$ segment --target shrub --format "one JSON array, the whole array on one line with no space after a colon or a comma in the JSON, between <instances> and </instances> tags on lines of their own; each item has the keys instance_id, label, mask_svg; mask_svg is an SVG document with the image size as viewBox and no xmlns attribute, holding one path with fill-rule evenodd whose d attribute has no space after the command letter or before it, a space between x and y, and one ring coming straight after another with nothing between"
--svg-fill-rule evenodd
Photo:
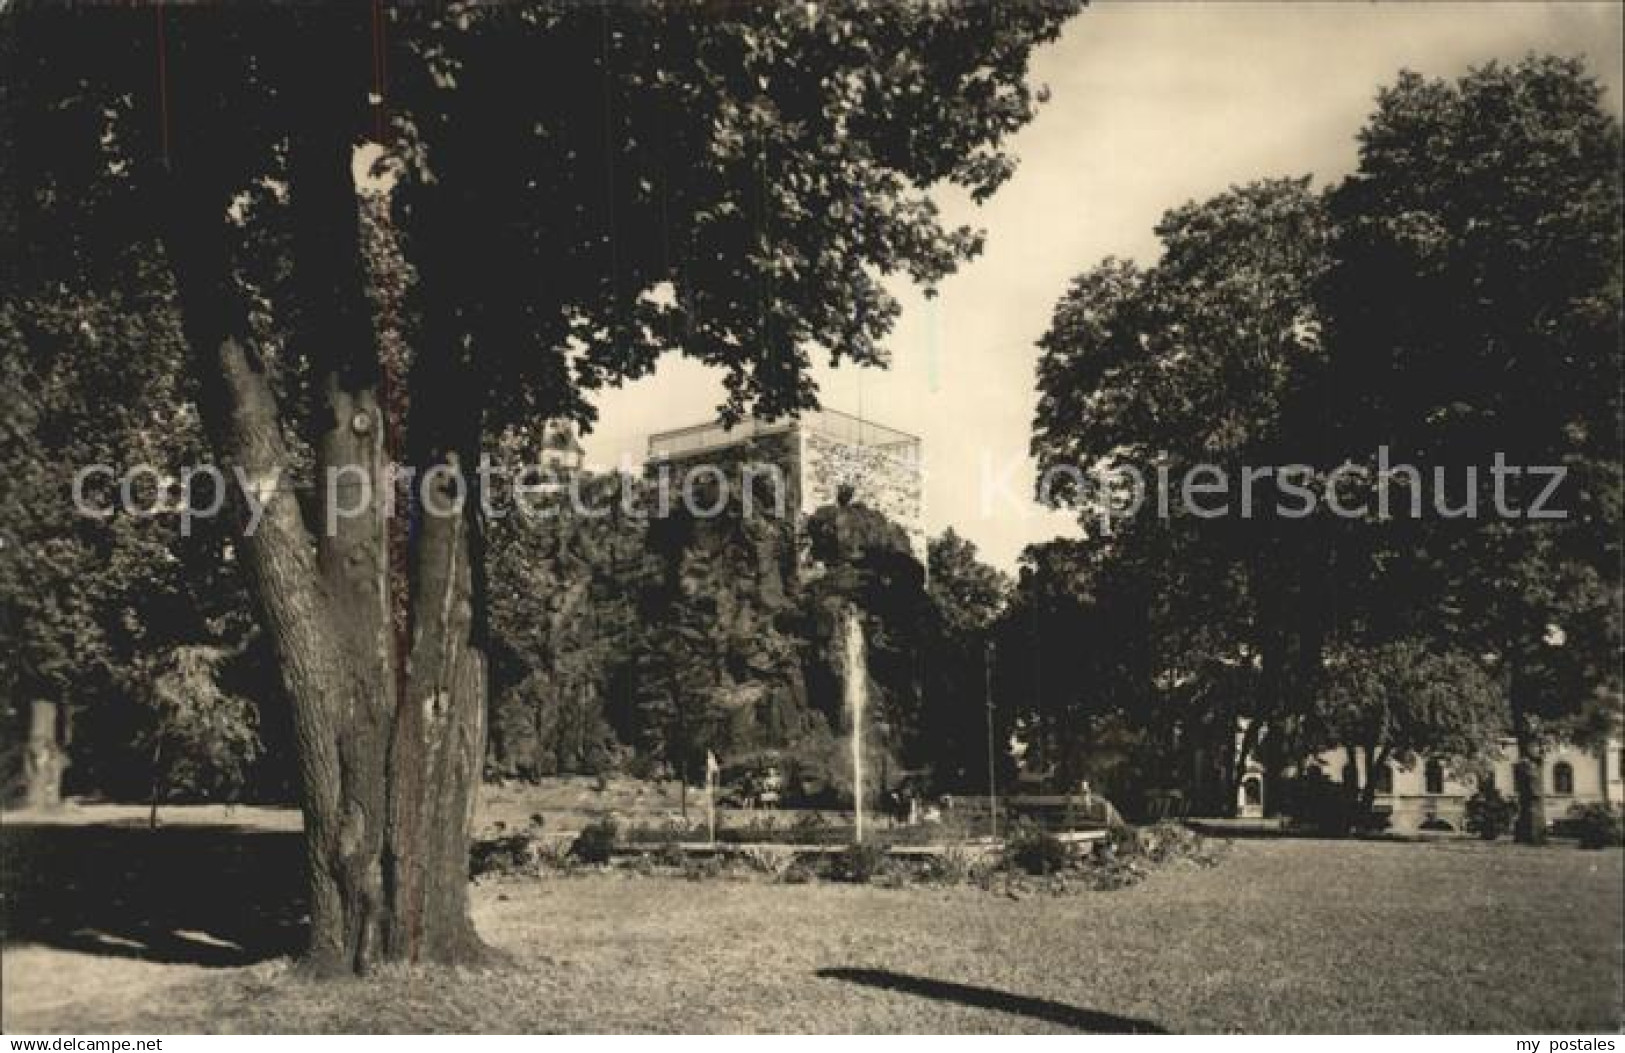
<instances>
[{"instance_id":1,"label":"shrub","mask_svg":"<svg viewBox=\"0 0 1625 1053\"><path fill-rule=\"evenodd\" d=\"M1121 825L1108 828L1106 839L1095 843L1095 855L1103 858L1128 857L1140 854L1143 849L1139 828L1127 825Z\"/></svg>"},{"instance_id":2,"label":"shrub","mask_svg":"<svg viewBox=\"0 0 1625 1053\"><path fill-rule=\"evenodd\" d=\"M649 841L663 845L675 845L683 841L708 839L708 831L703 821L689 821L676 816L666 818L658 827L652 824L647 827L645 836Z\"/></svg>"},{"instance_id":3,"label":"shrub","mask_svg":"<svg viewBox=\"0 0 1625 1053\"><path fill-rule=\"evenodd\" d=\"M152 795L154 800L171 797L238 800L252 767L264 752L259 734L258 709L252 700L232 689L229 671L241 652L213 645L185 644L138 662L134 696L147 707L146 724L134 740L139 753L153 758Z\"/></svg>"},{"instance_id":4,"label":"shrub","mask_svg":"<svg viewBox=\"0 0 1625 1053\"><path fill-rule=\"evenodd\" d=\"M676 840L672 839L662 842L653 852L651 861L656 865L675 868L683 867L687 859L687 855Z\"/></svg>"},{"instance_id":5,"label":"shrub","mask_svg":"<svg viewBox=\"0 0 1625 1053\"><path fill-rule=\"evenodd\" d=\"M715 857L686 857L683 862L682 869L683 876L687 879L693 881L699 881L717 878L723 874L723 866L722 861Z\"/></svg>"},{"instance_id":6,"label":"shrub","mask_svg":"<svg viewBox=\"0 0 1625 1053\"><path fill-rule=\"evenodd\" d=\"M973 861L969 853L962 849L949 846L940 853L928 856L923 864L921 876L924 880L940 884L953 885L965 882L971 875Z\"/></svg>"},{"instance_id":7,"label":"shrub","mask_svg":"<svg viewBox=\"0 0 1625 1053\"><path fill-rule=\"evenodd\" d=\"M780 881L786 884L807 884L816 880L818 876L816 865L812 862L805 858L797 858L787 867L779 877Z\"/></svg>"},{"instance_id":8,"label":"shrub","mask_svg":"<svg viewBox=\"0 0 1625 1053\"><path fill-rule=\"evenodd\" d=\"M1620 813L1610 805L1599 803L1573 806L1568 813L1568 824L1578 838L1580 847L1584 849L1598 849L1625 844L1625 826L1622 822Z\"/></svg>"},{"instance_id":9,"label":"shrub","mask_svg":"<svg viewBox=\"0 0 1625 1053\"><path fill-rule=\"evenodd\" d=\"M1099 891L1128 887L1144 879L1154 868L1179 863L1206 868L1217 865L1220 858L1214 842L1180 823L1164 821L1149 827L1110 829L1106 838L1096 841L1090 854L1079 863L1087 886Z\"/></svg>"},{"instance_id":10,"label":"shrub","mask_svg":"<svg viewBox=\"0 0 1625 1053\"><path fill-rule=\"evenodd\" d=\"M872 883L880 887L893 890L906 888L909 883L909 872L906 867L894 865L888 865L875 875Z\"/></svg>"},{"instance_id":11,"label":"shrub","mask_svg":"<svg viewBox=\"0 0 1625 1053\"><path fill-rule=\"evenodd\" d=\"M1325 778L1312 769L1312 774L1292 780L1283 787L1283 811L1295 825L1325 836L1346 836L1352 828L1353 812L1353 800L1346 788Z\"/></svg>"},{"instance_id":12,"label":"shrub","mask_svg":"<svg viewBox=\"0 0 1625 1053\"><path fill-rule=\"evenodd\" d=\"M1352 819L1353 830L1357 833L1368 834L1384 832L1389 829L1392 821L1391 815L1385 812L1360 808L1355 810Z\"/></svg>"},{"instance_id":13,"label":"shrub","mask_svg":"<svg viewBox=\"0 0 1625 1053\"><path fill-rule=\"evenodd\" d=\"M1083 870L1087 888L1097 891L1112 891L1130 887L1143 881L1148 874L1147 868L1135 858L1109 855L1098 858Z\"/></svg>"},{"instance_id":14,"label":"shrub","mask_svg":"<svg viewBox=\"0 0 1625 1053\"><path fill-rule=\"evenodd\" d=\"M568 871L575 866L576 860L572 853L572 841L556 838L548 839L536 838L531 842L538 873L545 869Z\"/></svg>"},{"instance_id":15,"label":"shrub","mask_svg":"<svg viewBox=\"0 0 1625 1053\"><path fill-rule=\"evenodd\" d=\"M587 864L603 864L609 861L618 838L618 829L613 819L605 818L590 824L582 829L571 846L570 852L573 857Z\"/></svg>"},{"instance_id":16,"label":"shrub","mask_svg":"<svg viewBox=\"0 0 1625 1053\"><path fill-rule=\"evenodd\" d=\"M821 813L815 810L801 812L791 824L791 830L796 839L813 843L817 843L822 840L828 826L827 822Z\"/></svg>"},{"instance_id":17,"label":"shrub","mask_svg":"<svg viewBox=\"0 0 1625 1053\"><path fill-rule=\"evenodd\" d=\"M831 857L828 875L833 880L855 883L867 883L888 869L890 861L885 849L874 845L854 844L849 846L842 852Z\"/></svg>"},{"instance_id":18,"label":"shrub","mask_svg":"<svg viewBox=\"0 0 1625 1053\"><path fill-rule=\"evenodd\" d=\"M794 850L787 847L763 844L749 846L742 850L742 858L754 871L771 876L780 875L795 861L796 856Z\"/></svg>"},{"instance_id":19,"label":"shrub","mask_svg":"<svg viewBox=\"0 0 1625 1053\"><path fill-rule=\"evenodd\" d=\"M1007 865L1033 875L1048 875L1068 868L1076 861L1073 847L1050 833L1034 827L1023 826L1017 828L1005 842L1005 860Z\"/></svg>"},{"instance_id":20,"label":"shrub","mask_svg":"<svg viewBox=\"0 0 1625 1053\"><path fill-rule=\"evenodd\" d=\"M1136 830L1137 852L1130 853L1144 858L1153 863L1162 863L1177 859L1203 857L1206 852L1206 841L1201 835L1181 824L1170 822L1160 822L1153 826Z\"/></svg>"},{"instance_id":21,"label":"shrub","mask_svg":"<svg viewBox=\"0 0 1625 1053\"><path fill-rule=\"evenodd\" d=\"M1323 836L1343 837L1353 833L1369 833L1384 830L1389 824L1389 816L1367 810L1346 786L1331 781L1314 768L1309 773L1288 783L1283 792L1283 810L1295 826Z\"/></svg>"},{"instance_id":22,"label":"shrub","mask_svg":"<svg viewBox=\"0 0 1625 1053\"><path fill-rule=\"evenodd\" d=\"M520 833L475 841L470 847L470 877L474 878L494 874L510 874L525 873L534 870L538 859L536 840L524 833Z\"/></svg>"}]
</instances>

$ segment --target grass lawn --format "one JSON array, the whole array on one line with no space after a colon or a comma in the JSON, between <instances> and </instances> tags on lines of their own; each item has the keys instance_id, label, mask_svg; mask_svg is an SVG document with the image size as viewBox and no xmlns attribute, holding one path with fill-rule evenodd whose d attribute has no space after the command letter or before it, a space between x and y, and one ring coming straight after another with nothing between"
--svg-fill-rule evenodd
<instances>
[{"instance_id":1,"label":"grass lawn","mask_svg":"<svg viewBox=\"0 0 1625 1053\"><path fill-rule=\"evenodd\" d=\"M1622 1014L1622 853L1453 842L1426 844L1254 840L1235 843L1216 869L1175 866L1128 891L1011 897L999 892L773 884L757 879L701 881L602 873L482 883L475 892L481 931L515 957L512 967L479 976L426 969L322 986L289 973L285 958L206 968L207 956L167 955L167 964L119 956L119 942L12 944L4 956L4 1020L7 1031L89 1032L294 1031L764 1031L901 1032L1126 1030L1211 1031L1488 1031L1538 1033L1618 1030ZM238 938L228 924L202 922L187 937L196 947Z\"/></svg>"}]
</instances>

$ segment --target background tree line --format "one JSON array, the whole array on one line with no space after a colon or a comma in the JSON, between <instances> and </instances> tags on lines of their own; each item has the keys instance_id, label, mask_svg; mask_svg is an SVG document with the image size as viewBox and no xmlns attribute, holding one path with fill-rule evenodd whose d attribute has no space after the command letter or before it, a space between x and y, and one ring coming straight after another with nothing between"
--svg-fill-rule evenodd
<instances>
[{"instance_id":1,"label":"background tree line","mask_svg":"<svg viewBox=\"0 0 1625 1053\"><path fill-rule=\"evenodd\" d=\"M585 503L606 514L572 515L563 505L545 517L506 519L493 534L493 635L497 648L490 772L498 778L608 772L699 782L707 753L715 753L729 772L779 768L791 801L836 803L850 788L841 619L849 607L859 611L865 632L872 724L865 739L878 756L870 768L925 792L984 788L987 757L985 645L1008 599L1009 582L951 529L929 542L929 575L901 527L856 500L816 510L804 523L744 505L733 486L723 515L700 517L676 507L666 516L629 515L621 501L626 488L653 487L650 481L603 474L577 482ZM763 451L737 453L737 467Z\"/></svg>"},{"instance_id":2,"label":"background tree line","mask_svg":"<svg viewBox=\"0 0 1625 1053\"><path fill-rule=\"evenodd\" d=\"M1538 840L1546 824L1538 776L1543 745L1556 737L1597 738L1620 721L1621 132L1596 82L1576 60L1532 56L1513 65L1488 64L1451 83L1407 73L1380 92L1352 175L1318 191L1308 177L1260 180L1169 211L1157 228L1163 254L1153 265L1107 259L1079 275L1059 303L1042 347L1032 448L1041 468L1167 467L1176 481L1195 465L1217 465L1230 480L1230 514L1208 518L1178 505L1168 518L1147 511L1082 544L1063 541L1029 550L1016 605L1047 664L1072 646L1071 674L1033 693L1040 726L1103 728L1122 721L1164 748L1177 735L1206 737L1233 783L1252 756L1278 777L1333 745L1378 760L1448 755L1465 768L1505 732L1516 738L1520 838ZM1513 466L1562 466L1568 475L1551 502L1568 516L1543 520L1496 515L1496 456ZM1282 513L1268 484L1250 518L1235 513L1244 468L1298 464L1322 509L1306 518ZM1096 527L1103 498L1062 477L1046 495ZM1546 481L1526 476L1508 480L1512 506L1527 510ZM1365 511L1354 518L1327 514L1328 496ZM1346 791L1369 802L1373 788L1354 777ZM1420 479L1390 468L1418 465Z\"/></svg>"}]
</instances>

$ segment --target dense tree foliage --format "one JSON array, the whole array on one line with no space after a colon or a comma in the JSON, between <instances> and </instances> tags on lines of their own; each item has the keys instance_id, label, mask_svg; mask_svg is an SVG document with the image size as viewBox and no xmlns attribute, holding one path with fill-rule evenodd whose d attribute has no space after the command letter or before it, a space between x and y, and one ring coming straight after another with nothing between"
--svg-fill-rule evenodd
<instances>
[{"instance_id":1,"label":"dense tree foliage","mask_svg":"<svg viewBox=\"0 0 1625 1053\"><path fill-rule=\"evenodd\" d=\"M627 515L620 499L622 485L637 485L616 475L594 476L575 484L592 516L571 515L567 492L552 494L541 516L509 515L491 522L489 555L492 676L490 772L496 776L528 778L561 773L601 772L614 767L635 698L636 659L646 649L651 621L640 602L658 568L647 547L647 521ZM625 742L658 749L662 742Z\"/></svg>"},{"instance_id":2,"label":"dense tree foliage","mask_svg":"<svg viewBox=\"0 0 1625 1053\"><path fill-rule=\"evenodd\" d=\"M921 748L936 788L958 792L985 793L988 782L990 720L988 711L990 674L998 661L992 649L998 626L1010 603L1012 584L1007 575L981 561L975 544L950 528L928 542L928 604L920 641L921 691ZM992 712L992 733L996 741L993 763L1002 763L1014 707L1002 706Z\"/></svg>"},{"instance_id":3,"label":"dense tree foliage","mask_svg":"<svg viewBox=\"0 0 1625 1053\"><path fill-rule=\"evenodd\" d=\"M233 799L240 793L261 750L254 702L229 687L227 664L237 656L231 649L204 645L182 645L137 669L145 692L142 700L152 712L146 728L136 736L135 746L151 752L153 767L151 798L155 819L159 802L176 789Z\"/></svg>"},{"instance_id":4,"label":"dense tree foliage","mask_svg":"<svg viewBox=\"0 0 1625 1053\"><path fill-rule=\"evenodd\" d=\"M0 457L4 464L5 551L0 559L0 643L6 651L7 784L27 775L30 712L38 702L56 706L57 748L68 751L67 789L144 797L157 779L176 792L227 795L284 793L286 765L256 765L262 724L272 744L287 744L274 683L256 693L272 713L263 721L255 708L235 704L213 714L221 733L243 743L222 779L186 776L208 766L208 758L177 741L155 771L150 741L164 721L151 689L154 668L174 668L197 650L228 652L221 675L242 680L263 672L264 649L253 625L237 565L218 521L178 515L182 472L202 455L202 440L183 379L181 342L172 302L129 273L107 291L66 283L0 304L0 379L8 393ZM153 470L130 478L133 508L122 508L118 487L126 469L143 463ZM36 801L49 801L61 787L14 786ZM214 500L210 483L201 478L193 485L200 506ZM76 499L95 514L79 514Z\"/></svg>"},{"instance_id":5,"label":"dense tree foliage","mask_svg":"<svg viewBox=\"0 0 1625 1053\"><path fill-rule=\"evenodd\" d=\"M650 481L612 475L589 477L576 485L591 513L571 512L562 498L547 517L504 519L492 529L492 638L499 656L494 679L492 772L511 777L614 771L697 781L710 752L731 772L778 767L791 799L836 801L850 786L843 688L842 618L855 608L865 631L875 772L918 773L923 784L956 785L951 757L960 742L979 770L983 733L982 644L1003 600L1003 577L975 559L974 547L956 536L934 542L932 552L951 554L929 596L905 530L858 502L816 510L804 523L732 502L720 516L697 516L677 505L660 515L628 514L625 507L651 508ZM966 681L948 675L968 656L977 674ZM979 602L980 614L948 596Z\"/></svg>"},{"instance_id":6,"label":"dense tree foliage","mask_svg":"<svg viewBox=\"0 0 1625 1053\"><path fill-rule=\"evenodd\" d=\"M1288 760L1295 720L1313 686L1322 641L1326 580L1315 575L1327 542L1322 524L1292 516L1271 481L1247 482L1250 467L1307 462L1304 439L1319 425L1302 403L1325 360L1314 290L1326 266L1326 222L1322 202L1303 179L1256 182L1168 212L1156 229L1165 251L1154 268L1111 259L1080 275L1059 304L1042 344L1033 450L1046 480L1039 497L1078 510L1087 528L1102 535L1085 595L1109 577L1132 583L1132 598L1089 604L1114 632L1131 626L1155 639L1137 646L1145 660L1118 664L1122 674L1142 678L1123 692L1141 699L1205 698L1230 718L1250 718L1240 755L1220 765L1236 778L1263 735L1277 770ZM1114 603L1125 602L1138 620L1127 624L1111 614ZM1047 588L1068 589L1065 577L1043 572ZM1225 479L1222 493L1185 486L1188 478L1205 486Z\"/></svg>"},{"instance_id":7,"label":"dense tree foliage","mask_svg":"<svg viewBox=\"0 0 1625 1053\"><path fill-rule=\"evenodd\" d=\"M1144 591L1137 604L1157 657L1129 675L1188 729L1199 714L1179 709L1189 697L1225 729L1248 717L1232 773L1255 746L1275 773L1328 745L1469 755L1509 723L1520 742L1521 834L1535 838L1544 823L1535 771L1545 739L1617 726L1620 562L1620 127L1601 105L1601 89L1576 62L1532 57L1513 66L1488 65L1451 84L1406 74L1379 96L1354 174L1321 196L1303 180L1267 180L1170 212L1158 229L1165 253L1151 268L1110 259L1082 275L1061 301L1042 347L1033 451L1052 475L1039 496L1077 509L1086 527L1106 527L1092 573L1052 581L1086 607L1103 577L1128 576ZM1120 522L1125 485L1089 486L1088 470L1138 469L1152 491L1137 515ZM1196 466L1227 489L1181 488ZM1157 467L1169 470L1169 502L1158 508ZM1498 700L1508 721L1490 720L1484 700ZM1562 516L1530 516L1542 498ZM1249 486L1247 469L1263 469L1264 486Z\"/></svg>"},{"instance_id":8,"label":"dense tree foliage","mask_svg":"<svg viewBox=\"0 0 1625 1053\"><path fill-rule=\"evenodd\" d=\"M1520 837L1533 840L1544 831L1538 774L1541 741L1599 702L1617 713L1621 550L1621 129L1603 103L1602 88L1577 61L1532 57L1512 65L1487 65L1452 83L1406 74L1380 95L1377 110L1362 132L1360 167L1332 196L1337 258L1325 299L1336 352L1331 383L1339 401L1344 455L1369 465L1379 446L1389 447L1392 462L1436 466L1447 473L1450 508L1477 501L1477 515L1394 516L1372 548L1389 557L1388 588L1389 618L1439 624L1497 661L1519 745ZM1438 499L1435 482L1403 487L1394 501ZM1557 518L1532 517L1540 499ZM1503 478L1492 471L1498 463L1520 470ZM1549 494L1552 468L1567 475Z\"/></svg>"},{"instance_id":9,"label":"dense tree foliage","mask_svg":"<svg viewBox=\"0 0 1625 1053\"><path fill-rule=\"evenodd\" d=\"M1369 811L1378 785L1372 774L1392 762L1410 767L1423 758L1444 758L1460 771L1470 771L1490 760L1507 724L1506 706L1499 684L1482 662L1457 653L1436 653L1414 640L1349 650L1329 656L1327 676L1310 722L1324 749L1342 748L1348 758L1342 781Z\"/></svg>"},{"instance_id":10,"label":"dense tree foliage","mask_svg":"<svg viewBox=\"0 0 1625 1053\"><path fill-rule=\"evenodd\" d=\"M587 392L649 371L660 351L680 350L724 371L730 412L784 413L816 402L807 366L814 352L874 364L897 309L878 279L895 271L931 285L978 247L974 231L944 229L926 191L945 181L985 198L1011 171L1000 143L1033 115L1027 56L1056 33L1077 4L717 5L673 4L403 7L345 8L29 8L6 22L5 106L11 185L29 188L9 236L27 267L5 289L8 298L71 276L99 288L122 256L161 260L186 337L203 431L217 460L244 471L262 514L237 547L292 706L311 860L312 966L357 971L384 959L470 960L482 952L466 910L466 836L484 740L488 649L484 536L474 501L456 501L455 470L475 464L487 431L538 412L588 416ZM413 279L396 341L375 317L353 171L361 140L386 148L379 167L393 183L394 223ZM363 515L340 515L338 494L302 504L285 481L304 468L389 490L393 460L432 480L399 517L375 500Z\"/></svg>"}]
</instances>

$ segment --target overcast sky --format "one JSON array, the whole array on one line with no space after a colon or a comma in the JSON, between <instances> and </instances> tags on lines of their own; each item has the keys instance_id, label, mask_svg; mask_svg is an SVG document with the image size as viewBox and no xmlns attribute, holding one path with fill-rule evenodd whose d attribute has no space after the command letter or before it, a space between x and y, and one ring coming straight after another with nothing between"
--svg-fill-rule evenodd
<instances>
[{"instance_id":1,"label":"overcast sky","mask_svg":"<svg viewBox=\"0 0 1625 1053\"><path fill-rule=\"evenodd\" d=\"M977 543L987 560L1010 570L1026 544L1077 531L1069 517L1045 512L1026 499L1034 478L1026 453L1034 402L1035 343L1070 278L1107 255L1154 259L1153 223L1171 206L1214 195L1232 184L1268 176L1312 174L1318 184L1336 180L1356 163L1354 135L1372 109L1375 93L1404 67L1429 75L1454 76L1490 59L1515 59L1530 51L1583 56L1608 87L1610 105L1620 112L1625 11L1618 2L1594 3L1153 3L1134 1L1093 5L1071 23L1060 40L1035 56L1032 77L1052 88L1052 100L1009 146L1020 163L1016 176L983 208L943 197L946 220L981 225L988 233L986 252L944 283L934 302L902 283L893 288L905 309L891 340L890 369L819 369L824 404L918 434L924 440L927 530L934 535L950 524ZM641 463L648 433L710 419L723 394L715 373L670 355L655 376L601 396L599 429L584 440L591 462L614 466L626 455ZM997 496L984 507L984 472Z\"/></svg>"}]
</instances>

